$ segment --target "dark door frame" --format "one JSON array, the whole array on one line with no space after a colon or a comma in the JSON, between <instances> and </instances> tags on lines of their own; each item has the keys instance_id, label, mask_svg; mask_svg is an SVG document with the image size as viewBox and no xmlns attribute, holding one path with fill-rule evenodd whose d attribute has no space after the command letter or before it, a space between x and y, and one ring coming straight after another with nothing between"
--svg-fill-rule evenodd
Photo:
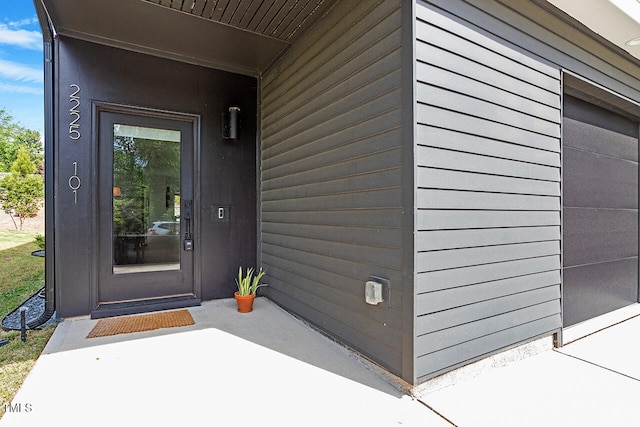
<instances>
[{"instance_id":1,"label":"dark door frame","mask_svg":"<svg viewBox=\"0 0 640 427\"><path fill-rule=\"evenodd\" d=\"M94 186L91 217L93 223L92 232L97 243L92 246L92 262L90 291L91 305L91 318L97 318L108 317L112 316L199 305L201 300L202 277L201 272L201 254L200 223L201 219L200 210L200 184L201 180L200 155L201 140L200 136L201 120L200 115L134 106L101 101L92 101L92 169L94 173ZM162 298L143 300L124 301L111 303L101 303L99 296L99 285L100 245L98 241L100 234L100 218L98 190L100 185L98 177L100 169L100 160L98 143L100 134L100 116L102 112L139 116L157 119L163 119L186 122L191 124L193 137L193 162L192 166L193 192L193 215L191 229L194 236L193 263L193 293Z\"/></svg>"}]
</instances>

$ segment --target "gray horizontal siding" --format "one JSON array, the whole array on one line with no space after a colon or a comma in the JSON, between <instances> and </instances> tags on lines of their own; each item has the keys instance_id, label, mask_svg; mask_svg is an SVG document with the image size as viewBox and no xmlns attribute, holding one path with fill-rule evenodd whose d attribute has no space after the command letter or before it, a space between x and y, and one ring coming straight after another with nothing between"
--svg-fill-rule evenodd
<instances>
[{"instance_id":1,"label":"gray horizontal siding","mask_svg":"<svg viewBox=\"0 0 640 427\"><path fill-rule=\"evenodd\" d=\"M261 262L268 273L269 287L264 291L274 300L374 359L396 374L402 373L403 279L403 222L404 202L401 93L401 1L380 2L340 2L290 49L262 78L261 157ZM371 274L389 278L392 286L391 299L378 306L367 305L364 300L364 285Z\"/></svg>"},{"instance_id":2,"label":"gray horizontal siding","mask_svg":"<svg viewBox=\"0 0 640 427\"><path fill-rule=\"evenodd\" d=\"M524 341L550 333L560 327L560 165L560 70L433 5L419 1L417 5L416 42L416 190L416 375L419 379L426 379L452 368Z\"/></svg>"},{"instance_id":3,"label":"gray horizontal siding","mask_svg":"<svg viewBox=\"0 0 640 427\"><path fill-rule=\"evenodd\" d=\"M501 176L491 175L482 176L480 181L476 172L456 171L431 168L420 168L418 171L417 182L419 187L431 186L435 188L444 189L452 189L468 191L474 191L499 192L516 194L535 195L547 195L560 196L560 184L556 181L535 180Z\"/></svg>"},{"instance_id":4,"label":"gray horizontal siding","mask_svg":"<svg viewBox=\"0 0 640 427\"><path fill-rule=\"evenodd\" d=\"M463 307L481 302L487 302L500 298L511 297L514 302L518 300L517 295L523 292L529 292L536 289L547 289L541 294L548 295L553 292L551 288L559 283L560 275L558 271L547 271L471 285L436 291L431 294L423 294L417 300L418 310L424 312L439 312L452 309L461 312ZM432 318L430 322L421 323L419 330L422 335L432 331L446 329L452 325L448 323L443 323ZM501 304L501 309L508 311L515 308L507 304ZM463 317L458 313L459 318Z\"/></svg>"},{"instance_id":5,"label":"gray horizontal siding","mask_svg":"<svg viewBox=\"0 0 640 427\"><path fill-rule=\"evenodd\" d=\"M537 148L554 152L560 152L558 139L551 137L536 134L523 129L484 119L454 111L438 108L427 104L417 106L417 115L421 123L425 125L435 124L445 122L450 123L449 130L476 135L480 132L487 138Z\"/></svg>"},{"instance_id":6,"label":"gray horizontal siding","mask_svg":"<svg viewBox=\"0 0 640 427\"><path fill-rule=\"evenodd\" d=\"M432 147L457 151L464 153L472 152L476 154L496 158L508 159L541 165L557 167L561 166L560 153L557 149L557 141L550 139L547 145L537 147L533 147L519 144L524 142L526 134L504 142L497 139L488 139L482 136L462 132L466 129L458 127L455 121L450 123L451 130L423 125L417 127L417 139L422 140L429 140ZM424 110L430 110L423 118L427 121L432 119L432 110L427 106L420 106ZM530 145L542 141L527 141Z\"/></svg>"},{"instance_id":7,"label":"gray horizontal siding","mask_svg":"<svg viewBox=\"0 0 640 427\"><path fill-rule=\"evenodd\" d=\"M524 322L524 318L520 321L524 323L512 322L517 326L508 327L507 322L503 323L505 328L466 342L461 351L461 345L452 346L441 350L419 356L416 362L416 369L420 372L427 372L435 366L444 367L436 371L433 371L432 376L444 373L452 368L495 353L497 349L505 349L516 343L546 335L551 331L556 330L560 321L559 306L559 291L554 297L556 305L555 314L528 322Z\"/></svg>"},{"instance_id":8,"label":"gray horizontal siding","mask_svg":"<svg viewBox=\"0 0 640 427\"><path fill-rule=\"evenodd\" d=\"M557 299L521 308L514 313L510 312L499 314L492 312L488 317L480 319L475 319L472 324L474 328L470 328L467 324L455 326L420 336L417 341L416 350L418 354L426 355L451 348L460 345L460 343L469 343L475 340L498 332L506 329L518 326L523 323L527 323L534 319L541 319L558 315L559 303Z\"/></svg>"},{"instance_id":9,"label":"gray horizontal siding","mask_svg":"<svg viewBox=\"0 0 640 427\"><path fill-rule=\"evenodd\" d=\"M494 36L496 43L505 49L503 54L508 57L512 57L512 52L528 56L532 62L546 65L548 70L570 70L585 78L636 101L640 101L640 86L637 79L638 69L637 61L622 56L617 48L607 49L601 41L579 29L570 26L560 17L563 13L555 14L548 11L556 8L543 0L466 0L457 2L454 8L448 0L430 0L429 3L466 21L473 22L474 27L487 34Z\"/></svg>"},{"instance_id":10,"label":"gray horizontal siding","mask_svg":"<svg viewBox=\"0 0 640 427\"><path fill-rule=\"evenodd\" d=\"M451 71L440 76L434 82L442 87L446 87L446 77L455 78L458 84L472 84L476 81L484 82L486 86L501 89L505 87L512 88L512 91L534 102L529 108L540 108L545 105L553 107L557 103L558 95L553 89L553 87L545 88L530 84L527 80L516 74L505 73L486 75L486 64L492 63L491 58L502 58L488 50L481 49L482 55L474 58L466 56L456 48L443 50L440 46L424 43L417 43L416 47L417 55L423 57L429 57L434 59L429 64L421 63L416 64L417 74L425 74L437 67L443 70L465 70L461 75ZM474 45L434 27L428 28L433 34L451 38L454 42L467 43L469 47L469 54L474 55ZM512 98L505 101L513 103L517 102L517 98ZM492 100L495 94L488 96L488 100ZM476 91L483 87L476 85Z\"/></svg>"},{"instance_id":11,"label":"gray horizontal siding","mask_svg":"<svg viewBox=\"0 0 640 427\"><path fill-rule=\"evenodd\" d=\"M417 99L431 99L430 106L442 109L455 111L467 115L516 128L524 129L525 131L547 135L553 138L560 137L558 125L547 119L538 118L534 114L557 116L558 111L545 106L540 106L541 112L533 111L518 105L519 110L514 110L512 104L521 104L517 102L512 102L509 98L522 98L519 94L515 95L508 93L499 93L499 89L487 85L483 82L473 81L473 84L457 86L455 80L446 75L441 79L451 84L450 89L443 89L431 83L428 85L422 82L418 82L417 89ZM494 93L494 98L506 97L503 102L497 105L498 98L487 101L476 97L481 96L489 98L485 93ZM438 75L435 71L424 74L431 80L431 75ZM439 73L450 74L445 70L437 69ZM462 94L455 92L459 90L469 91ZM453 87L456 91L450 91Z\"/></svg>"},{"instance_id":12,"label":"gray horizontal siding","mask_svg":"<svg viewBox=\"0 0 640 427\"><path fill-rule=\"evenodd\" d=\"M487 246L475 248L452 249L435 251L420 252L417 256L418 273L431 271L442 270L461 267L503 262L505 261L541 257L552 255L560 255L560 246L559 241L548 241L544 242L523 243L504 245Z\"/></svg>"},{"instance_id":13,"label":"gray horizontal siding","mask_svg":"<svg viewBox=\"0 0 640 427\"><path fill-rule=\"evenodd\" d=\"M461 224L465 224L467 229L506 227L532 227L554 225L560 225L560 213L552 211L540 211L536 212L526 211L493 211L445 210L421 210L417 212L417 228L421 231L459 228Z\"/></svg>"},{"instance_id":14,"label":"gray horizontal siding","mask_svg":"<svg viewBox=\"0 0 640 427\"><path fill-rule=\"evenodd\" d=\"M548 256L508 261L493 264L475 265L452 269L431 271L419 274L417 280L417 290L418 294L427 293L439 290L480 283L507 278L523 276L540 272L549 271L560 268L560 257L555 255Z\"/></svg>"},{"instance_id":15,"label":"gray horizontal siding","mask_svg":"<svg viewBox=\"0 0 640 427\"><path fill-rule=\"evenodd\" d=\"M536 0L500 0L491 2L492 14L498 16L501 23L497 24L495 18L488 13L480 12L474 19L487 22L494 31L504 40L514 40L516 44L548 61L554 68L570 70L600 85L634 100L640 101L640 85L638 81L638 61L622 57L618 48L606 49L600 41L576 28L568 27L565 21L556 16L541 9L537 2L548 8L552 8L546 1ZM486 0L467 0L471 8L486 7ZM477 10L469 9L468 13L477 13Z\"/></svg>"},{"instance_id":16,"label":"gray horizontal siding","mask_svg":"<svg viewBox=\"0 0 640 427\"><path fill-rule=\"evenodd\" d=\"M488 174L495 174L505 176L527 178L540 180L555 181L559 180L560 174L558 167L554 167L516 160L505 159L504 157L492 157L471 152L462 152L451 150L445 150L428 146L422 146L417 147L417 161L421 166L428 167L446 169L460 169L462 164L465 171ZM448 122L433 122L432 126L444 124ZM420 122L419 126L429 126L421 123ZM528 167L521 167L524 163Z\"/></svg>"},{"instance_id":17,"label":"gray horizontal siding","mask_svg":"<svg viewBox=\"0 0 640 427\"><path fill-rule=\"evenodd\" d=\"M426 233L422 233L416 237L415 245L418 252L430 251L451 248L449 247L465 248L500 245L519 243L551 241L560 239L560 226L549 226L547 227L508 227L497 229L473 229L451 230L437 230Z\"/></svg>"}]
</instances>

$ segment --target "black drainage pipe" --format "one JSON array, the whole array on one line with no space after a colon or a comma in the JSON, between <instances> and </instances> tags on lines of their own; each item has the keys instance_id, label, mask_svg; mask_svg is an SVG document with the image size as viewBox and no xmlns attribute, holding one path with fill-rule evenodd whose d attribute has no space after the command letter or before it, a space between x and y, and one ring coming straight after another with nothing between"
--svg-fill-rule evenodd
<instances>
[{"instance_id":1,"label":"black drainage pipe","mask_svg":"<svg viewBox=\"0 0 640 427\"><path fill-rule=\"evenodd\" d=\"M54 217L55 211L53 207L55 201L54 194L54 172L53 168L54 162L54 104L53 100L54 92L54 50L55 36L49 21L47 13L41 1L34 1L35 8L43 35L44 59L44 105L45 127L44 131L45 171L45 250L46 254L45 261L45 310L40 316L27 324L29 328L34 329L46 323L55 313L54 291L55 263L54 257L55 253L55 238Z\"/></svg>"}]
</instances>

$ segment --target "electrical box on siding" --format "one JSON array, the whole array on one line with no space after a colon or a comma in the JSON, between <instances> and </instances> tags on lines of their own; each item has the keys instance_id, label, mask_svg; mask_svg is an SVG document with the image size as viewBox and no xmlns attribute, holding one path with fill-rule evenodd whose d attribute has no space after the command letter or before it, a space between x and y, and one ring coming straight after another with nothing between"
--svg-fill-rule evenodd
<instances>
[{"instance_id":1,"label":"electrical box on siding","mask_svg":"<svg viewBox=\"0 0 640 427\"><path fill-rule=\"evenodd\" d=\"M382 294L382 284L378 282L372 281L367 281L365 284L365 300L367 304L376 305L384 301Z\"/></svg>"},{"instance_id":2,"label":"electrical box on siding","mask_svg":"<svg viewBox=\"0 0 640 427\"><path fill-rule=\"evenodd\" d=\"M378 305L386 301L385 307L390 308L390 281L391 280L375 276L370 276L368 281L365 284L365 300L367 304L374 305Z\"/></svg>"}]
</instances>

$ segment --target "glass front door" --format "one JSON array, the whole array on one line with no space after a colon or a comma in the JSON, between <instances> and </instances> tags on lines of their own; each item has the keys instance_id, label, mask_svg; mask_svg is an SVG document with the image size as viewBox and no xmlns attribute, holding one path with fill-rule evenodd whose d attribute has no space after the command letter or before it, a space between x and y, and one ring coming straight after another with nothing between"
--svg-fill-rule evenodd
<instances>
[{"instance_id":1,"label":"glass front door","mask_svg":"<svg viewBox=\"0 0 640 427\"><path fill-rule=\"evenodd\" d=\"M104 111L99 114L100 192L99 196L100 262L98 283L99 303L112 303L193 295L194 210L193 205L193 121L185 121L170 117L152 117Z\"/></svg>"},{"instance_id":2,"label":"glass front door","mask_svg":"<svg viewBox=\"0 0 640 427\"><path fill-rule=\"evenodd\" d=\"M113 273L120 274L180 269L180 252L181 188L180 184L181 132L177 130L171 130L114 123L113 128L113 198L112 209Z\"/></svg>"}]
</instances>

